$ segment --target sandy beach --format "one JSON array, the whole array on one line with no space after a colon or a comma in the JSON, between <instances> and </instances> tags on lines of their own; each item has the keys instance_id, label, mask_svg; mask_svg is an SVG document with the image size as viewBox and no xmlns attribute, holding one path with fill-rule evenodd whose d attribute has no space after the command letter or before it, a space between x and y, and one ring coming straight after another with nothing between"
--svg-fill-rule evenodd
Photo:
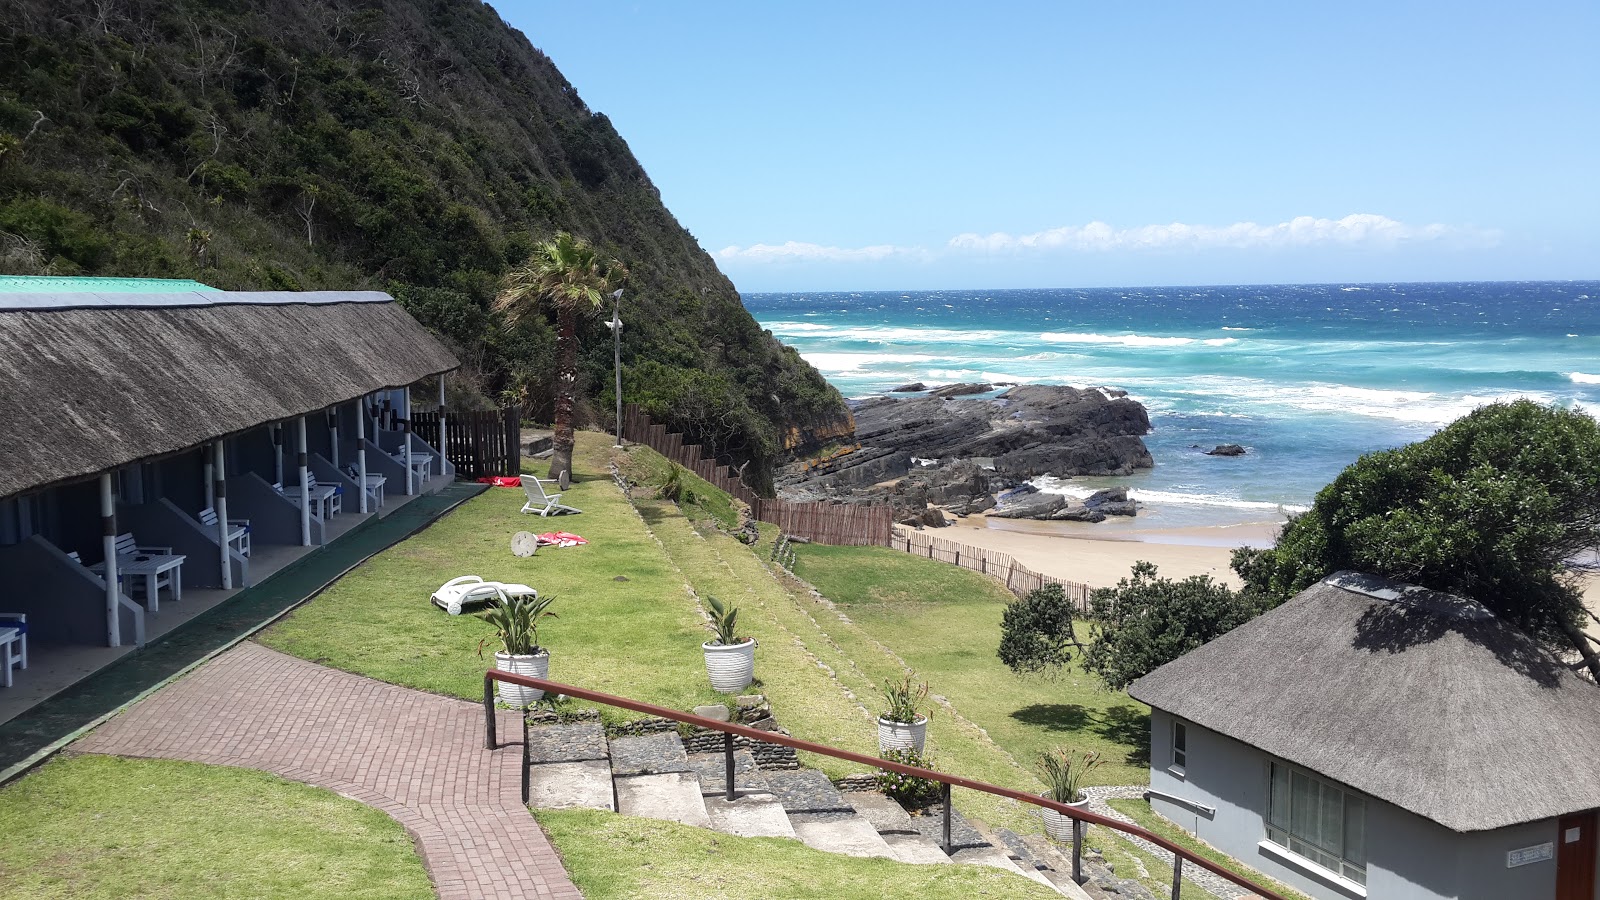
<instances>
[{"instance_id":1,"label":"sandy beach","mask_svg":"<svg viewBox=\"0 0 1600 900\"><path fill-rule=\"evenodd\" d=\"M962 518L952 527L927 532L935 536L1012 555L1017 561L1041 573L1098 587L1115 585L1119 579L1127 577L1133 563L1143 559L1156 564L1161 576L1177 578L1203 573L1237 588L1241 583L1229 566L1232 549L1239 546L1271 546L1281 523L1263 522L1203 527L1170 528L1141 526L1137 518L1099 523L1065 523L1007 519L989 519L976 515ZM1600 612L1600 575L1587 578L1585 594L1589 608ZM1591 623L1590 632L1600 636L1600 627Z\"/></svg>"}]
</instances>

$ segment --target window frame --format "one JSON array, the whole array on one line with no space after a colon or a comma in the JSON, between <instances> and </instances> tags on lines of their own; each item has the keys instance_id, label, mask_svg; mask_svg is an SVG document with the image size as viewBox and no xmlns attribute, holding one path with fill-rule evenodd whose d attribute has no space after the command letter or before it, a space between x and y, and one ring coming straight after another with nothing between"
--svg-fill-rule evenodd
<instances>
[{"instance_id":1,"label":"window frame","mask_svg":"<svg viewBox=\"0 0 1600 900\"><path fill-rule=\"evenodd\" d=\"M1170 759L1170 769L1179 774L1184 774L1187 770L1187 723L1179 718L1173 717L1169 743Z\"/></svg>"},{"instance_id":2,"label":"window frame","mask_svg":"<svg viewBox=\"0 0 1600 900\"><path fill-rule=\"evenodd\" d=\"M1297 860L1364 888L1367 877L1367 863L1365 842L1367 798L1312 771L1275 759L1268 759L1266 768L1267 784L1267 803L1262 818L1265 842ZM1336 795L1338 805L1338 848L1331 847L1319 838L1295 831L1296 778L1308 783L1317 792L1318 806L1313 813L1324 826L1326 811L1321 807L1327 792ZM1359 858L1351 854L1352 811L1359 811ZM1279 820L1278 806L1280 786L1277 775L1281 770L1288 797L1283 799L1285 820Z\"/></svg>"}]
</instances>

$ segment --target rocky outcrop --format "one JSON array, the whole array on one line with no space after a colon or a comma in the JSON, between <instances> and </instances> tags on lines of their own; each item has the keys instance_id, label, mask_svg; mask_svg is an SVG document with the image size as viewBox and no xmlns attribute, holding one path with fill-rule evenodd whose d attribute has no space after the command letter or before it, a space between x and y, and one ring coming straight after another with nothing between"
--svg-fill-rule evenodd
<instances>
[{"instance_id":1,"label":"rocky outcrop","mask_svg":"<svg viewBox=\"0 0 1600 900\"><path fill-rule=\"evenodd\" d=\"M1218 456L1241 456L1246 454L1246 448L1237 444L1224 444L1215 446L1212 450L1205 451L1205 455Z\"/></svg>"},{"instance_id":2,"label":"rocky outcrop","mask_svg":"<svg viewBox=\"0 0 1600 900\"><path fill-rule=\"evenodd\" d=\"M921 382L915 382L906 384L890 389L889 393L900 393L923 392L928 390L928 386Z\"/></svg>"},{"instance_id":3,"label":"rocky outcrop","mask_svg":"<svg viewBox=\"0 0 1600 900\"><path fill-rule=\"evenodd\" d=\"M1122 491L1102 491L1083 501L1040 492L1025 481L1036 476L1125 475L1154 464L1141 436L1150 430L1146 410L1122 391L1051 386L1014 386L993 399L969 397L995 389L991 384L963 384L934 388L921 397L882 396L854 403L855 436L862 448L819 469L792 469L778 479L785 496L797 499L874 497L892 502L899 522L924 526L944 525L944 512L966 515L982 512L996 517L1099 521L1111 515L1135 515L1137 506Z\"/></svg>"}]
</instances>

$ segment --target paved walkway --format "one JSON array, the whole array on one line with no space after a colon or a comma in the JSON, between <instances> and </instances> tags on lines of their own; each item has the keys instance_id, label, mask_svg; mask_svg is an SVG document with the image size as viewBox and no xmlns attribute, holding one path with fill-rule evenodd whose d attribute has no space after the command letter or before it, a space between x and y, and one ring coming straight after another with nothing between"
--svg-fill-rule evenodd
<instances>
[{"instance_id":1,"label":"paved walkway","mask_svg":"<svg viewBox=\"0 0 1600 900\"><path fill-rule=\"evenodd\" d=\"M139 703L72 746L77 751L140 757L169 758L266 770L292 780L327 788L387 812L413 834L439 896L445 900L489 898L581 898L541 829L520 802L520 747L483 750L482 705L411 690L330 669L246 641ZM513 734L515 716L502 713L500 735Z\"/></svg>"}]
</instances>

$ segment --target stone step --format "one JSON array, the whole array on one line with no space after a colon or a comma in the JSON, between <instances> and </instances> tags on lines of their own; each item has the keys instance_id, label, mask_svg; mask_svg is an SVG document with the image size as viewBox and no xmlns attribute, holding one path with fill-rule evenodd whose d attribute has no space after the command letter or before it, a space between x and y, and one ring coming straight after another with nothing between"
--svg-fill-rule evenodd
<instances>
[{"instance_id":1,"label":"stone step","mask_svg":"<svg viewBox=\"0 0 1600 900\"><path fill-rule=\"evenodd\" d=\"M660 732L644 735L617 737L609 741L612 770L617 777L626 776L667 773L686 773L691 771L681 739L675 732Z\"/></svg>"},{"instance_id":2,"label":"stone step","mask_svg":"<svg viewBox=\"0 0 1600 900\"><path fill-rule=\"evenodd\" d=\"M769 837L798 838L796 830L778 798L767 792L740 793L732 803L720 794L704 796L704 802L713 830L744 837Z\"/></svg>"},{"instance_id":3,"label":"stone step","mask_svg":"<svg viewBox=\"0 0 1600 900\"><path fill-rule=\"evenodd\" d=\"M666 820L704 828L711 828L712 824L698 779L692 772L677 771L614 777L617 802L617 811L626 815Z\"/></svg>"},{"instance_id":4,"label":"stone step","mask_svg":"<svg viewBox=\"0 0 1600 900\"><path fill-rule=\"evenodd\" d=\"M769 771L761 773L773 794L777 796L791 816L803 813L839 813L854 817L855 810L842 794L822 772L810 769L798 769L790 771Z\"/></svg>"},{"instance_id":5,"label":"stone step","mask_svg":"<svg viewBox=\"0 0 1600 900\"><path fill-rule=\"evenodd\" d=\"M690 753L687 758L687 764L699 777L706 796L723 796L725 792L726 766L725 754L719 753ZM771 793L771 787L758 766L754 756L749 750L737 749L733 753L735 766L735 790L739 793Z\"/></svg>"},{"instance_id":6,"label":"stone step","mask_svg":"<svg viewBox=\"0 0 1600 900\"><path fill-rule=\"evenodd\" d=\"M607 741L602 727L596 722L570 724L537 725L530 728L528 747L530 763L530 807L546 809L587 808L615 811L615 800Z\"/></svg>"},{"instance_id":7,"label":"stone step","mask_svg":"<svg viewBox=\"0 0 1600 900\"><path fill-rule=\"evenodd\" d=\"M870 822L888 846L896 859L902 862L917 864L947 864L951 861L939 845L914 827L908 813L894 800L879 792L845 792L843 796L863 818Z\"/></svg>"}]
</instances>

